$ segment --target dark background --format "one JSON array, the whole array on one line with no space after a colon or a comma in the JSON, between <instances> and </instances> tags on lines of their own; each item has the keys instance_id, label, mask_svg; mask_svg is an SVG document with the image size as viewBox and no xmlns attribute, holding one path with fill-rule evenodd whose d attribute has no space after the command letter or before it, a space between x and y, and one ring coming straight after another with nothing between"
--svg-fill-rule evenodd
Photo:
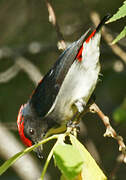
<instances>
[{"instance_id":1,"label":"dark background","mask_svg":"<svg viewBox=\"0 0 126 180\"><path fill-rule=\"evenodd\" d=\"M16 60L16 56L20 55L28 59L31 63L37 67L42 74L45 74L56 60L60 54L56 46L58 40L56 32L53 26L48 22L48 12L44 0L23 0L19 1L15 0L0 0L0 50L4 47L11 49L13 54L3 58L0 55L0 73L4 72L14 64ZM104 113L108 115L111 118L113 127L125 138L126 132L126 122L120 123L116 123L113 118L113 113L123 102L126 95L126 72L125 65L120 58L113 53L111 49L102 38L101 49L101 60L103 77L101 77L101 82L99 82L95 91L96 97L96 103L100 106ZM56 14L57 20L64 38L68 42L72 42L78 39L89 27L93 27L90 17L90 14L93 10L98 12L101 18L108 13L114 14L122 4L123 0L118 0L114 1L106 0L52 0L51 2ZM23 70L20 70L16 76L6 83L0 83L0 122L5 123L12 122L15 126L18 111L21 104L25 103L35 86L33 82ZM87 128L87 138L91 139L95 145L101 160L101 166L106 175L110 175L116 163L116 159L119 154L117 142L110 138L104 138L103 136L105 129L97 115L88 114L83 119L84 122ZM114 37L122 30L125 25L125 19L107 25L111 33ZM4 175L0 177L1 180L12 179L20 179L11 167ZM116 179L123 180L126 178L126 166L122 163L116 175ZM36 53L29 52L29 47L33 42L37 42L41 44L41 50ZM48 172L51 173L51 179L59 179L59 172L54 173L54 165L53 161L49 167ZM114 68L116 62L120 62L123 68L119 71ZM125 50L125 39L119 45ZM9 130L13 133L19 138L17 131ZM80 140L84 139L83 143L87 141L84 137L80 137ZM1 156L1 165L5 160ZM48 155L45 151L45 157ZM48 153L48 146L47 151Z\"/></svg>"}]
</instances>

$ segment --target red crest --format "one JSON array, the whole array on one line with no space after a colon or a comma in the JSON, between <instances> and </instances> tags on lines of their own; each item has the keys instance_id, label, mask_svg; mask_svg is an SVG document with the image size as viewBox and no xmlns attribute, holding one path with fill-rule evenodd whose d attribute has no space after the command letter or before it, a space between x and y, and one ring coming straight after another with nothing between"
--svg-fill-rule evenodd
<instances>
[{"instance_id":1,"label":"red crest","mask_svg":"<svg viewBox=\"0 0 126 180\"><path fill-rule=\"evenodd\" d=\"M18 115L17 120L18 131L21 139L24 144L29 147L32 146L32 141L25 137L24 132L24 119L23 112L22 112L24 107L23 104L20 108Z\"/></svg>"}]
</instances>

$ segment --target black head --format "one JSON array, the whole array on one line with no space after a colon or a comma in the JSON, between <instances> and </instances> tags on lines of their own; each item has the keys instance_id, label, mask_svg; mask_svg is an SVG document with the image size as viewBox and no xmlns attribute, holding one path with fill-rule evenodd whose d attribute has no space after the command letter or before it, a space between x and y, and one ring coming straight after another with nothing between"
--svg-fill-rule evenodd
<instances>
[{"instance_id":1,"label":"black head","mask_svg":"<svg viewBox=\"0 0 126 180\"><path fill-rule=\"evenodd\" d=\"M31 146L37 143L43 139L47 131L47 123L44 121L40 120L38 116L36 114L32 108L29 103L26 104L21 106L18 116L17 121L18 128L19 134L23 143L27 146ZM40 157L42 157L41 152L42 154L42 146L36 148L37 155Z\"/></svg>"}]
</instances>

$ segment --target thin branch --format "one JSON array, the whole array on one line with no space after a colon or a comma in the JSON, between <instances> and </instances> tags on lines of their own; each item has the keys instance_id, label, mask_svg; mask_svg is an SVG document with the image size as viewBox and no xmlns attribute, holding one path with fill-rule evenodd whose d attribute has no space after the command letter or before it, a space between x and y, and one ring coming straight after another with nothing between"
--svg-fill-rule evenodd
<instances>
[{"instance_id":1,"label":"thin branch","mask_svg":"<svg viewBox=\"0 0 126 180\"><path fill-rule=\"evenodd\" d=\"M38 83L42 78L42 76L40 72L36 66L32 64L29 60L23 57L20 56L15 59L15 63L12 67L8 68L5 72L0 73L0 83L5 83L9 81L17 75L21 69L26 72L29 77L34 83L36 86Z\"/></svg>"},{"instance_id":2,"label":"thin branch","mask_svg":"<svg viewBox=\"0 0 126 180\"><path fill-rule=\"evenodd\" d=\"M34 41L26 45L24 44L17 46L16 48L7 46L5 47L1 47L0 50L0 60L2 60L4 58L10 58L11 60L16 59L14 58L20 55L23 56L26 54L30 54L31 55L46 52L44 51L54 50L56 49L56 45L55 44L50 42L49 44L48 42L46 43L47 42L44 43L36 41L35 43Z\"/></svg>"},{"instance_id":3,"label":"thin branch","mask_svg":"<svg viewBox=\"0 0 126 180\"><path fill-rule=\"evenodd\" d=\"M49 22L53 25L56 30L57 35L58 39L59 40L57 45L59 50L65 50L66 48L66 44L64 40L63 36L60 30L60 28L57 22L55 13L53 8L50 2L48 1L50 0L45 0L49 15Z\"/></svg>"},{"instance_id":4,"label":"thin branch","mask_svg":"<svg viewBox=\"0 0 126 180\"><path fill-rule=\"evenodd\" d=\"M9 68L5 71L1 73L0 74L0 83L5 83L9 81L17 75L20 70L19 66L16 64L15 64Z\"/></svg>"},{"instance_id":5,"label":"thin branch","mask_svg":"<svg viewBox=\"0 0 126 180\"><path fill-rule=\"evenodd\" d=\"M20 68L21 69L26 72L29 77L34 83L36 86L41 79L42 79L42 75L36 66L32 64L29 60L25 58L20 56L21 57L17 57L15 63L16 61L16 66L17 64Z\"/></svg>"},{"instance_id":6,"label":"thin branch","mask_svg":"<svg viewBox=\"0 0 126 180\"><path fill-rule=\"evenodd\" d=\"M121 151L123 155L123 160L126 164L126 147L125 145L122 137L118 135L111 125L108 116L105 115L95 103L94 102L91 106L90 104L89 111L93 113L97 113L99 117L100 117L104 124L106 128L106 132L104 133L104 137L111 137L117 140L119 147L119 151Z\"/></svg>"},{"instance_id":7,"label":"thin branch","mask_svg":"<svg viewBox=\"0 0 126 180\"><path fill-rule=\"evenodd\" d=\"M109 176L109 179L111 180L115 180L117 178L116 175L119 170L120 167L122 162L123 162L124 158L124 156L125 155L122 154L118 155L118 156L116 160L116 164L115 162L114 167L111 172Z\"/></svg>"}]
</instances>

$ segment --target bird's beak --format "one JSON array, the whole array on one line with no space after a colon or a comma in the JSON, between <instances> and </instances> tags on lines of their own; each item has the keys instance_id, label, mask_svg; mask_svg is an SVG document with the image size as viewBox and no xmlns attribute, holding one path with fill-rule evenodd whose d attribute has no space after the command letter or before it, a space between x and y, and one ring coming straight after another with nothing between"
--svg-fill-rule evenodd
<instances>
[{"instance_id":1,"label":"bird's beak","mask_svg":"<svg viewBox=\"0 0 126 180\"><path fill-rule=\"evenodd\" d=\"M34 150L37 155L37 157L42 159L43 157L43 152L42 154L43 150L43 146L41 145L39 146Z\"/></svg>"}]
</instances>

